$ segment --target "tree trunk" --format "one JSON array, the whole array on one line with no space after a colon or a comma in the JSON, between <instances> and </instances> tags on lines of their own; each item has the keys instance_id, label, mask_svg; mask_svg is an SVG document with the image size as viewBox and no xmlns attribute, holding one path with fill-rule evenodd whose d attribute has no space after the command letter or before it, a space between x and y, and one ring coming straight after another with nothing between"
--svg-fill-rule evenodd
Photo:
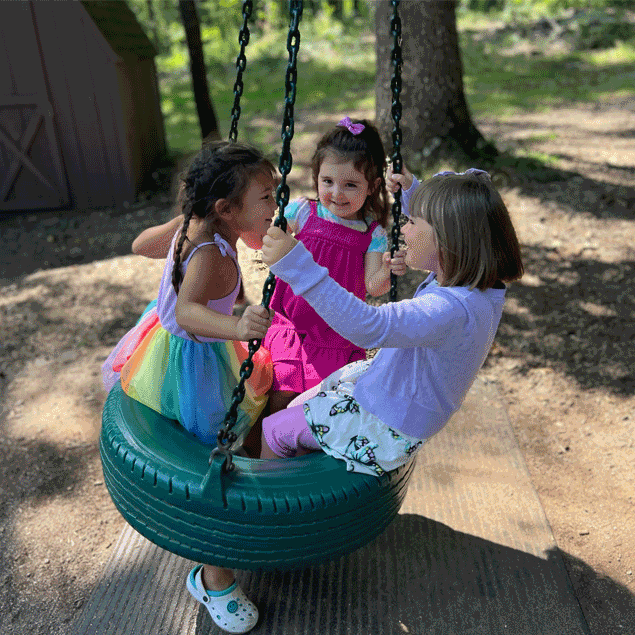
<instances>
[{"instance_id":1,"label":"tree trunk","mask_svg":"<svg viewBox=\"0 0 635 635\"><path fill-rule=\"evenodd\" d=\"M456 23L456 0L405 0L400 3L399 12L402 23L402 114L401 125L403 133L402 153L409 168L416 170L433 165L443 159L466 160L492 159L497 153L496 148L487 142L473 123L464 94L463 73ZM376 6L377 64L376 95L376 118L384 139L391 140L392 122L391 109L392 103L391 80L393 69L391 58L393 43L390 26L393 9L389 0L377 0ZM387 147L393 146L390 140Z\"/></svg>"},{"instance_id":2,"label":"tree trunk","mask_svg":"<svg viewBox=\"0 0 635 635\"><path fill-rule=\"evenodd\" d=\"M198 114L203 142L210 140L220 140L221 138L216 117L210 96L206 75L206 67L203 53L200 24L194 0L179 0L179 7L186 35L190 59L190 67L195 101Z\"/></svg>"},{"instance_id":3,"label":"tree trunk","mask_svg":"<svg viewBox=\"0 0 635 635\"><path fill-rule=\"evenodd\" d=\"M146 0L146 2L148 13L148 27L150 31L152 43L154 44L155 50L159 53L162 49L158 33L155 11L154 10L153 0Z\"/></svg>"},{"instance_id":4,"label":"tree trunk","mask_svg":"<svg viewBox=\"0 0 635 635\"><path fill-rule=\"evenodd\" d=\"M334 12L334 17L341 21L343 18L344 9L343 4L343 0L327 0L328 4L333 8Z\"/></svg>"}]
</instances>

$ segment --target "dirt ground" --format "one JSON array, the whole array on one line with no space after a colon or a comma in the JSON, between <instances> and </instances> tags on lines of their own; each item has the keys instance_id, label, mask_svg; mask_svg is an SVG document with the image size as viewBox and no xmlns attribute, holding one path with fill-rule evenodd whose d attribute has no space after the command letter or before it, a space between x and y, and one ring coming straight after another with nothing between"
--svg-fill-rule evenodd
<instances>
[{"instance_id":1,"label":"dirt ground","mask_svg":"<svg viewBox=\"0 0 635 635\"><path fill-rule=\"evenodd\" d=\"M593 635L635 634L635 475L635 248L635 103L605 102L504 120L478 120L481 130L504 150L523 148L559 157L556 166L521 174L509 170L494 175L512 214L522 243L527 273L521 282L512 286L497 341L482 373L496 382ZM23 214L1 219L0 291L0 634L13 635L28 633L63 634L88 597L124 524L104 488L98 451L102 393L99 364L155 294L162 263L128 255L131 241L141 229L171 216L169 196L156 195L146 201L115 210ZM306 192L308 150L329 119L298 113L293 195ZM249 300L259 303L264 266L241 253ZM402 298L412 292L418 278L410 273L400 285Z\"/></svg>"}]
</instances>

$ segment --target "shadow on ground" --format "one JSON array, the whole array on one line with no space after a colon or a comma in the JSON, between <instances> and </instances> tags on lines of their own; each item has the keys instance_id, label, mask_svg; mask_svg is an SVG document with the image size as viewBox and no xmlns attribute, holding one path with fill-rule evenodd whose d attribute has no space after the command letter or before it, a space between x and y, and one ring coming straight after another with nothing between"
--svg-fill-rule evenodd
<instances>
[{"instance_id":1,"label":"shadow on ground","mask_svg":"<svg viewBox=\"0 0 635 635\"><path fill-rule=\"evenodd\" d=\"M604 388L616 394L632 395L635 390L635 261L607 263L584 257L562 258L552 249L533 246L524 248L525 269L535 274L526 282L521 281L510 287L508 307L497 335L496 346L491 354L518 358L518 372L525 372L534 367L551 366L574 378L584 389Z\"/></svg>"},{"instance_id":2,"label":"shadow on ground","mask_svg":"<svg viewBox=\"0 0 635 635\"><path fill-rule=\"evenodd\" d=\"M50 620L60 613L51 610L51 596L58 598L61 593L67 593L75 581L67 579L62 571L55 578L55 588L49 589L50 579L48 575L39 577L43 587L32 598L24 594L25 572L37 567L33 562L34 557L40 559L41 555L32 552L20 520L34 509L60 497L73 500L85 477L87 465L94 457L95 451L93 447L83 445L72 448L62 448L44 441L37 441L21 438L9 438L0 432L0 526L1 541L0 558L0 633L18 633L20 628L25 628L24 614L29 615L28 632L41 634L62 633ZM41 610L33 612L32 601L41 602ZM30 578L30 587L36 579ZM48 584L43 582L44 577L48 580ZM4 427L2 419L0 426Z\"/></svg>"},{"instance_id":3,"label":"shadow on ground","mask_svg":"<svg viewBox=\"0 0 635 635\"><path fill-rule=\"evenodd\" d=\"M511 187L518 188L519 192L528 196L536 197L545 204L554 203L566 213L571 214L585 213L601 219L615 219L632 220L635 216L635 188L627 185L613 183L613 178L635 180L635 168L611 164L610 162L599 163L592 161L582 161L577 157L556 154L553 158L574 160L579 164L587 164L591 170L608 173L606 178L584 176L578 172L555 167L547 162L532 158L528 158L508 153L503 153L491 168L494 183L499 187ZM618 133L606 133L606 144L610 147L612 137L619 137ZM519 129L525 130L527 125L522 127L518 124ZM517 124L506 124L507 128ZM548 132L550 128L544 127L544 131Z\"/></svg>"},{"instance_id":4,"label":"shadow on ground","mask_svg":"<svg viewBox=\"0 0 635 635\"><path fill-rule=\"evenodd\" d=\"M244 572L242 583L259 605L261 620L253 634L302 630L302 625L310 623L315 632L342 633L380 632L421 634L433 632L481 635L510 632L516 635L528 635L539 632L545 635L581 635L586 632L595 635L627 635L635 619L635 599L622 585L600 574L587 564L557 550L549 551L543 558L455 530L445 524L417 515L405 514L399 516L385 533L368 546L340 561L312 569L275 573ZM205 609L200 607L196 634L208 633L213 625ZM563 559L582 598L582 607L578 605L565 572ZM605 604L608 597L615 599L609 607Z\"/></svg>"}]
</instances>

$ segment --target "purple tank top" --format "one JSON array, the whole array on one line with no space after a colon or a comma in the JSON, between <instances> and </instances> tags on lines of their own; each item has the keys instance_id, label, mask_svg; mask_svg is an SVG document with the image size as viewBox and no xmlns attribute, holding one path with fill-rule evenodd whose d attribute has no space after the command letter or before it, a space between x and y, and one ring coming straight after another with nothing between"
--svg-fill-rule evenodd
<instances>
[{"instance_id":1,"label":"purple tank top","mask_svg":"<svg viewBox=\"0 0 635 635\"><path fill-rule=\"evenodd\" d=\"M365 270L364 259L372 238L372 234L379 222L373 221L367 231L363 233L340 224L319 217L317 213L317 201L310 201L310 215L302 229L296 236L310 251L316 263L327 268L331 277L342 286L362 300L366 299ZM278 278L270 306L277 312L272 326L286 326L295 330L321 347L336 349L354 347L351 343L333 330L326 323L303 298L295 295L288 284Z\"/></svg>"}]
</instances>

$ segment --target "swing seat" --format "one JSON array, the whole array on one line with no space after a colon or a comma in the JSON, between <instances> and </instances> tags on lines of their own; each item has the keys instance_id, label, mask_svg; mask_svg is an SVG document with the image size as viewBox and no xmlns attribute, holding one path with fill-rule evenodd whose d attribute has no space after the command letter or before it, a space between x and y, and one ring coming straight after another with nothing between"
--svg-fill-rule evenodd
<instances>
[{"instance_id":1,"label":"swing seat","mask_svg":"<svg viewBox=\"0 0 635 635\"><path fill-rule=\"evenodd\" d=\"M202 443L180 425L130 398L117 384L108 395L103 411L100 447L105 483L115 505L129 524L150 541L171 552L197 562L238 569L284 570L304 567L342 556L362 546L380 534L396 516L405 496L408 482L414 467L414 459L402 467L379 478L347 471L345 463L320 452L292 459L264 460L233 456L235 470L222 474L223 455L216 455L210 465L209 458L212 447Z\"/></svg>"}]
</instances>

